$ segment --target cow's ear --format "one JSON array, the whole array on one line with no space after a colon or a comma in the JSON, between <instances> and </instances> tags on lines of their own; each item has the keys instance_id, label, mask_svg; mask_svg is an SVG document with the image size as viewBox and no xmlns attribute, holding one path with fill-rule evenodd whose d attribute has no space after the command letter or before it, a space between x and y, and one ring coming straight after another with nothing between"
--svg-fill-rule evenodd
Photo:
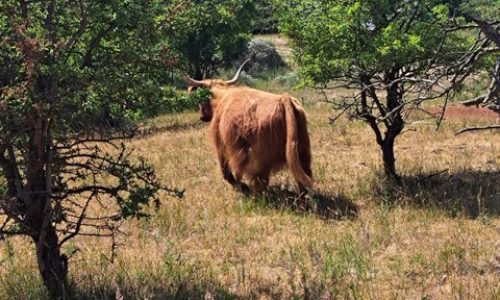
<instances>
[{"instance_id":1,"label":"cow's ear","mask_svg":"<svg viewBox=\"0 0 500 300\"><path fill-rule=\"evenodd\" d=\"M199 110L200 120L206 122L210 122L212 119L213 115L212 108L210 104L211 103L202 103L200 104L199 105Z\"/></svg>"}]
</instances>

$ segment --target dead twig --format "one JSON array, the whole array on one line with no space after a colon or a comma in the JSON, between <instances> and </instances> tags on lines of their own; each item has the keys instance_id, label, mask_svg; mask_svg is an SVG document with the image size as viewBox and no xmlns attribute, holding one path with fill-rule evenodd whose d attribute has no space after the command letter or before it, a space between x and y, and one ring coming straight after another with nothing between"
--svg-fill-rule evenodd
<instances>
[{"instance_id":1,"label":"dead twig","mask_svg":"<svg viewBox=\"0 0 500 300\"><path fill-rule=\"evenodd\" d=\"M438 172L434 173L422 178L418 179L418 182L421 182L429 179L433 177L438 176L449 171L449 169L445 169L443 170L442 170Z\"/></svg>"}]
</instances>

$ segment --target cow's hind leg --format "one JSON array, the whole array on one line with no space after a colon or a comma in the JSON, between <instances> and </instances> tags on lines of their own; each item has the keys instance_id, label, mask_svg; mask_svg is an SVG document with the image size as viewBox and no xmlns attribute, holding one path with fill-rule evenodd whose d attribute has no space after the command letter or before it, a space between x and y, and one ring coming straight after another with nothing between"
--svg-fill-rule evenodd
<instances>
[{"instance_id":1,"label":"cow's hind leg","mask_svg":"<svg viewBox=\"0 0 500 300\"><path fill-rule=\"evenodd\" d=\"M302 160L302 156L301 158L301 164L303 169L306 174L312 178L312 172L310 164L310 160L309 156L306 160ZM308 193L308 191L306 187L301 183L297 181L298 186L300 194L303 195L307 195Z\"/></svg>"},{"instance_id":2,"label":"cow's hind leg","mask_svg":"<svg viewBox=\"0 0 500 300\"><path fill-rule=\"evenodd\" d=\"M306 195L308 192L307 188L301 183L298 180L297 182L297 186L298 184L299 191L301 195ZM310 163L306 164L302 164L304 171L308 176L312 177L312 172L310 167Z\"/></svg>"},{"instance_id":3,"label":"cow's hind leg","mask_svg":"<svg viewBox=\"0 0 500 300\"><path fill-rule=\"evenodd\" d=\"M300 195L307 195L308 193L308 191L306 187L299 182L297 182L299 190Z\"/></svg>"},{"instance_id":4,"label":"cow's hind leg","mask_svg":"<svg viewBox=\"0 0 500 300\"><path fill-rule=\"evenodd\" d=\"M299 155L301 166L304 171L305 174L312 178L311 160L311 156L309 150L309 144L307 141L307 146L302 145L301 151L300 151ZM297 181L298 186L299 188L300 194L304 195L308 193L308 191L304 185ZM304 136L308 133L306 132L302 135Z\"/></svg>"}]
</instances>

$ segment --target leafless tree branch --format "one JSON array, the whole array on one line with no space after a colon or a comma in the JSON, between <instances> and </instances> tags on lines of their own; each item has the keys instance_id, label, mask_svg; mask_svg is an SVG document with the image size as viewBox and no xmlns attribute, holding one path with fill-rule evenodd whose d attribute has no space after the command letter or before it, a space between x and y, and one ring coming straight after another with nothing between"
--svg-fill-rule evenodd
<instances>
[{"instance_id":1,"label":"leafless tree branch","mask_svg":"<svg viewBox=\"0 0 500 300\"><path fill-rule=\"evenodd\" d=\"M475 131L489 130L496 129L500 129L500 125L486 125L488 126L483 126L467 127L460 130L455 133L455 135L458 135L464 133L464 132Z\"/></svg>"}]
</instances>

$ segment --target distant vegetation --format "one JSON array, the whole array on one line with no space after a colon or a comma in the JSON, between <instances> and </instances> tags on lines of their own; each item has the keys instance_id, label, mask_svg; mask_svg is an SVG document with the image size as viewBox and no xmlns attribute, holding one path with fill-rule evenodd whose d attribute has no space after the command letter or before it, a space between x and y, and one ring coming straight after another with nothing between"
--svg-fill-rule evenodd
<instances>
[{"instance_id":1,"label":"distant vegetation","mask_svg":"<svg viewBox=\"0 0 500 300\"><path fill-rule=\"evenodd\" d=\"M176 56L177 65L195 79L212 78L220 68L230 66L233 61L246 51L248 42L250 39L251 21L255 15L255 7L252 1L246 0L242 1L230 0L232 1L209 0L187 5L169 22L165 23L165 36L170 49Z\"/></svg>"},{"instance_id":2,"label":"distant vegetation","mask_svg":"<svg viewBox=\"0 0 500 300\"><path fill-rule=\"evenodd\" d=\"M254 2L256 9L256 16L252 20L252 34L277 34L279 31L279 23L278 19L276 1L272 0L259 0Z\"/></svg>"}]
</instances>

